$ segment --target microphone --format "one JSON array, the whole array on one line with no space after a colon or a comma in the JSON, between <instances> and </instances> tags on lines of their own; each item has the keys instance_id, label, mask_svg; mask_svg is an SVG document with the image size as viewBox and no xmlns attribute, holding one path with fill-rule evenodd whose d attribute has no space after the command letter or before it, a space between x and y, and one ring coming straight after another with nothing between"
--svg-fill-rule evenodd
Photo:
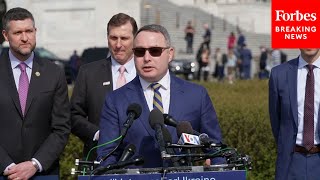
<instances>
[{"instance_id":1,"label":"microphone","mask_svg":"<svg viewBox=\"0 0 320 180\"><path fill-rule=\"evenodd\" d=\"M174 119L173 118L171 115L167 114L163 114L164 119L164 123L169 126L176 127L177 127L177 121Z\"/></svg>"},{"instance_id":2,"label":"microphone","mask_svg":"<svg viewBox=\"0 0 320 180\"><path fill-rule=\"evenodd\" d=\"M153 109L150 113L149 119L149 123L151 127L151 128L155 130L156 139L157 139L160 150L161 156L162 159L166 159L168 155L167 154L165 147L164 136L163 138L162 128L164 124L164 120L163 115L161 111L157 109Z\"/></svg>"},{"instance_id":3,"label":"microphone","mask_svg":"<svg viewBox=\"0 0 320 180\"><path fill-rule=\"evenodd\" d=\"M120 135L123 136L125 136L128 130L131 126L134 120L140 117L142 110L141 106L139 104L133 103L134 104L130 104L127 109L127 119L125 123L122 125L124 126L122 130L121 131Z\"/></svg>"},{"instance_id":4,"label":"microphone","mask_svg":"<svg viewBox=\"0 0 320 180\"><path fill-rule=\"evenodd\" d=\"M130 104L127 109L127 117L126 122L122 125L124 126L121 130L120 134L122 137L120 141L118 143L116 147L105 156L100 159L100 164L103 160L104 161L117 150L119 146L122 142L124 138L127 133L128 130L131 126L134 120L140 117L142 110L140 105L135 103L131 104Z\"/></svg>"},{"instance_id":5,"label":"microphone","mask_svg":"<svg viewBox=\"0 0 320 180\"><path fill-rule=\"evenodd\" d=\"M216 142L205 133L202 133L199 135L200 143L206 147L212 148L215 147L219 147L226 148L227 146L227 145L220 143L214 143Z\"/></svg>"},{"instance_id":6,"label":"microphone","mask_svg":"<svg viewBox=\"0 0 320 180\"><path fill-rule=\"evenodd\" d=\"M107 171L114 169L118 169L122 168L126 166L133 165L138 166L143 164L144 162L144 161L143 157L139 156L137 157L136 157L130 160L123 161L113 164L112 164L105 166L101 166L98 168L94 170L92 174L98 175L102 175L103 174Z\"/></svg>"},{"instance_id":7,"label":"microphone","mask_svg":"<svg viewBox=\"0 0 320 180\"><path fill-rule=\"evenodd\" d=\"M181 145L187 144L196 145L200 145L200 141L198 136L192 134L193 132L193 130L191 124L187 121L183 121L177 124L177 130L178 138L180 135L179 141L178 139L178 144L183 144Z\"/></svg>"},{"instance_id":8,"label":"microphone","mask_svg":"<svg viewBox=\"0 0 320 180\"><path fill-rule=\"evenodd\" d=\"M163 127L162 130L163 135L165 144L166 144L166 147L168 147L167 146L172 144L172 139L171 135L169 131L166 127ZM166 148L167 152L168 152L169 155L167 156L170 156L172 162L174 167L177 167L181 165L178 162L179 159L176 157L171 157L171 155L175 155L176 154L174 150L171 148Z\"/></svg>"},{"instance_id":9,"label":"microphone","mask_svg":"<svg viewBox=\"0 0 320 180\"><path fill-rule=\"evenodd\" d=\"M119 162L122 162L127 160L131 158L135 153L136 148L135 145L131 144L129 144L124 150L121 157L120 156Z\"/></svg>"},{"instance_id":10,"label":"microphone","mask_svg":"<svg viewBox=\"0 0 320 180\"><path fill-rule=\"evenodd\" d=\"M178 143L179 144L186 145L184 144L198 145L200 144L199 137L192 135L193 130L191 125L190 123L186 121L181 121L183 122L178 123L176 128L177 130L178 137L180 136ZM184 164L186 164L187 166L191 166L194 164L192 163L193 159L189 156L188 156L184 158L186 159L182 159L181 163ZM184 152L188 154L191 154L191 149L182 149L181 152Z\"/></svg>"},{"instance_id":11,"label":"microphone","mask_svg":"<svg viewBox=\"0 0 320 180\"><path fill-rule=\"evenodd\" d=\"M204 133L200 133L195 130L192 130L192 133L189 134L193 134L199 136L200 140L200 143L205 146L210 148L215 147L227 147L227 145L221 143L217 143L211 138L206 134ZM192 129L190 122L186 121L177 122L173 117L167 114L164 114L164 123L167 125L172 126L177 128L178 131L178 126L186 126L184 127L185 129L188 125L185 124L188 123L189 123ZM184 124L181 124L182 123ZM190 133L190 130L189 131Z\"/></svg>"},{"instance_id":12,"label":"microphone","mask_svg":"<svg viewBox=\"0 0 320 180\"><path fill-rule=\"evenodd\" d=\"M95 166L100 164L100 162L98 161L84 161L79 159L75 159L75 164L76 166L83 165L94 165Z\"/></svg>"}]
</instances>

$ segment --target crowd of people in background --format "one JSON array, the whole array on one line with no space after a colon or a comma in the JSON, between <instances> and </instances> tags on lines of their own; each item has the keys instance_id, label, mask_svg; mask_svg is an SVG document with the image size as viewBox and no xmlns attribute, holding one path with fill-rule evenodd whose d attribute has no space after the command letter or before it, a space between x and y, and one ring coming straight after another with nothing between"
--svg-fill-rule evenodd
<instances>
[{"instance_id":1,"label":"crowd of people in background","mask_svg":"<svg viewBox=\"0 0 320 180\"><path fill-rule=\"evenodd\" d=\"M235 32L230 32L227 38L227 46L226 50L222 47L216 47L212 54L212 48L210 45L212 38L212 33L209 24L205 23L203 26L202 41L198 49L195 54L195 57L198 64L198 69L195 75L196 79L200 81L201 80L207 81L213 79L222 82L226 81L232 85L236 79L245 79L245 80L253 78L252 67L252 61L254 58L250 49L247 44L246 38L239 28L237 31L237 36ZM264 46L260 46L261 55L258 57L259 64L257 76L260 79L265 79L269 78L270 69L275 66L287 61L287 55L281 49L269 49ZM185 35L184 38L186 42L186 54L194 54L194 46L193 48L195 33L196 33L195 28L192 24L192 21L188 21L184 31ZM72 80L75 81L81 64L81 59L75 49L69 60L69 64L71 72Z\"/></svg>"},{"instance_id":2,"label":"crowd of people in background","mask_svg":"<svg viewBox=\"0 0 320 180\"><path fill-rule=\"evenodd\" d=\"M247 43L245 35L241 31L240 29L237 29L237 36L235 32L231 32L227 38L227 47L225 51L223 47L215 47L213 54L210 45L212 32L211 31L208 24L203 24L204 31L202 37L203 39L195 55L198 65L198 70L196 74L196 79L200 81L201 80L207 81L211 79L215 79L220 82L227 80L228 83L233 84L236 79L245 79L245 80L253 78L252 68L254 59L252 52ZM258 56L259 66L257 76L261 79L269 78L269 73L271 68L287 61L287 55L279 49L268 49L263 46L260 47L261 53L259 58ZM195 33L195 29L189 20L185 29L186 51L187 54L193 54L193 44Z\"/></svg>"}]
</instances>

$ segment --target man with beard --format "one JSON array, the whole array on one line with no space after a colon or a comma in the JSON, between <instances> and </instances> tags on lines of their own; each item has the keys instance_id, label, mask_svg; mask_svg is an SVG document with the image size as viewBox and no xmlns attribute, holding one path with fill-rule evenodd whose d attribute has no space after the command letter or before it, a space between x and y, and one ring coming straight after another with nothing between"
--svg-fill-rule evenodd
<instances>
[{"instance_id":1,"label":"man with beard","mask_svg":"<svg viewBox=\"0 0 320 180\"><path fill-rule=\"evenodd\" d=\"M1 116L0 121L0 168L1 174L12 180L30 179L32 176L43 175L59 175L59 157L63 150L67 142L70 131L70 113L65 74L62 69L55 64L47 60L39 59L33 51L36 45L36 29L33 16L28 10L21 8L12 8L2 17L3 29L2 33L6 41L8 41L10 46L8 51L2 52L0 59L0 112Z\"/></svg>"}]
</instances>

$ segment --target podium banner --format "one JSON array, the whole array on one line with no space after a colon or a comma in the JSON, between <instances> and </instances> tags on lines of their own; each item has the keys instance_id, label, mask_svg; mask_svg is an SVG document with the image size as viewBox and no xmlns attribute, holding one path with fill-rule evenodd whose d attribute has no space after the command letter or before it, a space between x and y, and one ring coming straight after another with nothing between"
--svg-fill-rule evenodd
<instances>
[{"instance_id":1,"label":"podium banner","mask_svg":"<svg viewBox=\"0 0 320 180\"><path fill-rule=\"evenodd\" d=\"M217 171L195 172L183 172L171 173L163 174L159 173L149 174L122 174L114 175L116 174L97 176L78 176L78 180L132 180L160 180L164 179L169 180L227 180L246 180L246 171L242 170L234 170L230 171Z\"/></svg>"}]
</instances>

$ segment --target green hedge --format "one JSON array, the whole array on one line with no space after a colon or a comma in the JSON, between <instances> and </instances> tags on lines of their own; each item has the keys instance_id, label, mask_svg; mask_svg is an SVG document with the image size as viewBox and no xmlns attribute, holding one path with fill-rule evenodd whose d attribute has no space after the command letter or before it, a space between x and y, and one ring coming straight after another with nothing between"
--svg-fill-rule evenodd
<instances>
[{"instance_id":1,"label":"green hedge","mask_svg":"<svg viewBox=\"0 0 320 180\"><path fill-rule=\"evenodd\" d=\"M235 147L240 152L248 155L252 158L253 166L253 170L248 172L248 180L263 180L274 179L274 174L276 154L276 149L271 130L268 112L268 81L252 80L247 81L238 81L234 84L231 85L227 83L202 83L200 84L206 87L215 107L223 134L224 142L231 147ZM83 146L79 139L72 135L60 160L61 166L61 179L75 179L70 174L70 170L74 165L74 160L77 158L82 157L81 150Z\"/></svg>"}]
</instances>

